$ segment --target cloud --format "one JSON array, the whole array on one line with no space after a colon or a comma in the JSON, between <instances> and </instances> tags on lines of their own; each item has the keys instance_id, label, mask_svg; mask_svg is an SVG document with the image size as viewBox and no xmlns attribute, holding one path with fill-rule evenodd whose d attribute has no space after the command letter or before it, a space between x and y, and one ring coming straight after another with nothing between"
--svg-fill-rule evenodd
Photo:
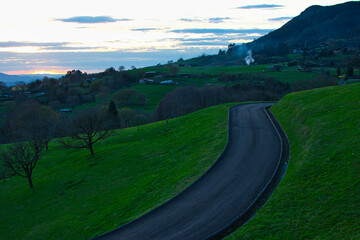
<instances>
[{"instance_id":1,"label":"cloud","mask_svg":"<svg viewBox=\"0 0 360 240\"><path fill-rule=\"evenodd\" d=\"M179 21L190 22L200 22L203 20L196 18L182 18L178 20L181 20Z\"/></svg>"},{"instance_id":2,"label":"cloud","mask_svg":"<svg viewBox=\"0 0 360 240\"><path fill-rule=\"evenodd\" d=\"M6 42L0 42L0 48L4 48L19 47L56 47L63 46L69 44L69 42L36 42L18 41L8 41Z\"/></svg>"},{"instance_id":3,"label":"cloud","mask_svg":"<svg viewBox=\"0 0 360 240\"><path fill-rule=\"evenodd\" d=\"M216 18L210 18L208 19L210 23L221 23L225 21L225 20L229 20L231 18L225 17L226 18L218 17Z\"/></svg>"},{"instance_id":4,"label":"cloud","mask_svg":"<svg viewBox=\"0 0 360 240\"><path fill-rule=\"evenodd\" d=\"M228 17L216 17L214 18L203 19L195 18L183 18L179 19L180 21L189 22L204 22L217 23L221 23L225 21L226 20L232 19Z\"/></svg>"},{"instance_id":5,"label":"cloud","mask_svg":"<svg viewBox=\"0 0 360 240\"><path fill-rule=\"evenodd\" d=\"M280 8L284 7L284 5L270 4L260 4L258 5L248 5L237 7L239 9L269 9Z\"/></svg>"},{"instance_id":6,"label":"cloud","mask_svg":"<svg viewBox=\"0 0 360 240\"><path fill-rule=\"evenodd\" d=\"M203 34L216 34L214 35L221 34L258 34L262 35L274 30L275 29L217 29L211 28L213 29L192 28L188 28L190 29L178 29L170 31L170 32L177 33L184 33Z\"/></svg>"},{"instance_id":7,"label":"cloud","mask_svg":"<svg viewBox=\"0 0 360 240\"><path fill-rule=\"evenodd\" d=\"M143 32L150 31L154 31L163 30L159 28L138 28L136 29L132 29L132 31L145 31Z\"/></svg>"},{"instance_id":8,"label":"cloud","mask_svg":"<svg viewBox=\"0 0 360 240\"><path fill-rule=\"evenodd\" d=\"M41 47L41 50L45 50L58 51L71 51L88 50L103 49L100 47L86 47L88 46L83 47L79 47L65 46L50 46L46 47Z\"/></svg>"},{"instance_id":9,"label":"cloud","mask_svg":"<svg viewBox=\"0 0 360 240\"><path fill-rule=\"evenodd\" d=\"M191 41L187 42L183 42L178 45L185 46L226 46L230 43L228 42L216 42L200 41Z\"/></svg>"},{"instance_id":10,"label":"cloud","mask_svg":"<svg viewBox=\"0 0 360 240\"><path fill-rule=\"evenodd\" d=\"M66 22L70 22L84 24L88 24L105 23L110 23L122 21L131 21L131 19L127 19L123 18L124 19L118 19L107 16L77 16L75 17L59 19L55 19L58 21Z\"/></svg>"},{"instance_id":11,"label":"cloud","mask_svg":"<svg viewBox=\"0 0 360 240\"><path fill-rule=\"evenodd\" d=\"M77 46L68 46L74 43L68 42L37 42L17 41L8 41L6 42L0 42L0 48L7 48L28 47L37 47L41 50L56 51L70 51L87 50L102 49L99 47L93 47L83 46L85 47Z\"/></svg>"},{"instance_id":12,"label":"cloud","mask_svg":"<svg viewBox=\"0 0 360 240\"><path fill-rule=\"evenodd\" d=\"M275 18L267 19L270 21L285 21L293 19L293 17L277 17L279 18Z\"/></svg>"},{"instance_id":13,"label":"cloud","mask_svg":"<svg viewBox=\"0 0 360 240\"><path fill-rule=\"evenodd\" d=\"M171 40L175 40L183 42L187 42L202 41L215 41L219 40L219 37L209 37L205 38L171 38ZM228 39L227 37L223 37L225 38L221 38L224 39Z\"/></svg>"}]
</instances>

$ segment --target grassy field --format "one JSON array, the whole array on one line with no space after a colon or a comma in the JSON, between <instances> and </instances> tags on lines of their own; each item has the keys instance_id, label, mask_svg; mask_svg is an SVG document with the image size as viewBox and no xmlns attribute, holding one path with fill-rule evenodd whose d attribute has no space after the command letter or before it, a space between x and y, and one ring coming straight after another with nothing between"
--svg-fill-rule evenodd
<instances>
[{"instance_id":1,"label":"grassy field","mask_svg":"<svg viewBox=\"0 0 360 240\"><path fill-rule=\"evenodd\" d=\"M360 168L360 143L359 139L360 133L360 83L347 86L341 86L318 89L290 94L285 97L271 108L288 135L291 145L291 156L287 173L275 191L270 199L251 221L241 228L226 240L243 239L360 239L360 180L359 176Z\"/></svg>"},{"instance_id":2,"label":"grassy field","mask_svg":"<svg viewBox=\"0 0 360 240\"><path fill-rule=\"evenodd\" d=\"M30 189L26 178L15 177L0 183L0 239L88 239L111 230L138 217L174 196L195 180L215 161L222 151L226 143L227 135L227 124L228 108L234 104L226 104L199 111L186 116L169 120L167 132L163 121L139 127L130 128L116 131L110 137L95 145L95 157L91 158L89 150L72 150L65 149L55 141L50 144L48 152L43 154L33 174L34 189ZM60 185L64 190L65 194L61 196ZM0 148L7 148L3 144Z\"/></svg>"},{"instance_id":3,"label":"grassy field","mask_svg":"<svg viewBox=\"0 0 360 240\"><path fill-rule=\"evenodd\" d=\"M145 109L141 106L141 110L144 110L148 112L153 112L157 107L161 99L169 92L173 91L176 87L177 86L171 85L159 85L141 84L137 84L139 85L132 86L131 89L134 89L141 93L145 94L149 100L149 105L147 105ZM136 109L136 107L132 107L130 108Z\"/></svg>"}]
</instances>

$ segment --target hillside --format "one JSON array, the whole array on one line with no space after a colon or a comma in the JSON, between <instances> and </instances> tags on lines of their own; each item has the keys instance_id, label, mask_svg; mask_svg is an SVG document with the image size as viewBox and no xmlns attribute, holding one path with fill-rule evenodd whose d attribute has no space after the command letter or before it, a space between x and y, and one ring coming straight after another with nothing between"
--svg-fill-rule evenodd
<instances>
[{"instance_id":1,"label":"hillside","mask_svg":"<svg viewBox=\"0 0 360 240\"><path fill-rule=\"evenodd\" d=\"M360 144L359 140L360 132L360 84L323 88L290 94L274 105L271 109L285 130L291 143L291 156L287 172L282 181L274 192L272 196L263 208L259 210L255 217L231 236L227 240L240 239L359 239L360 199L360 181L359 177L360 167Z\"/></svg>"},{"instance_id":2,"label":"hillside","mask_svg":"<svg viewBox=\"0 0 360 240\"><path fill-rule=\"evenodd\" d=\"M54 140L50 145L49 152L44 153L34 171L33 177L34 189L30 189L25 178L17 177L7 179L6 183L0 182L0 226L0 239L89 239L113 229L134 219L164 202L180 192L201 175L218 157L226 144L227 134L227 122L228 110L233 104L226 104L202 110L179 118L169 120L167 130L165 130L165 122L158 122L139 127L116 130L110 137L95 145L95 157L91 158L87 150L66 149ZM0 145L0 150L7 145ZM64 190L63 196L60 187Z\"/></svg>"},{"instance_id":3,"label":"hillside","mask_svg":"<svg viewBox=\"0 0 360 240\"><path fill-rule=\"evenodd\" d=\"M329 41L339 40L346 43L347 46L357 47L360 42L360 27L358 23L360 22L360 1L354 1L332 6L312 6L308 8L299 15L288 22L280 28L250 43L249 47L253 49L258 49L276 46L280 43L284 43L293 48L314 47Z\"/></svg>"}]
</instances>

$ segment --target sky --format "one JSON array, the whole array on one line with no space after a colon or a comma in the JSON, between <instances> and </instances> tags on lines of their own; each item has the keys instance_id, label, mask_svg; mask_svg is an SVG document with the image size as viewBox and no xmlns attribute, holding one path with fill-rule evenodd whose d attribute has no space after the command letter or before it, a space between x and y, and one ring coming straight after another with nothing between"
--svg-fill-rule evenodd
<instances>
[{"instance_id":1,"label":"sky","mask_svg":"<svg viewBox=\"0 0 360 240\"><path fill-rule=\"evenodd\" d=\"M106 68L123 66L127 69L133 67L143 67L166 63L171 60L176 61L180 58L187 59L205 54L216 54L220 49L226 50L228 44L233 43L239 44L251 41L264 35L273 30L277 29L311 5L332 5L345 2L336 0L309 0L305 1L291 0L255 0L251 1L239 0L224 0L220 1L196 0L169 1L161 0L133 0L129 1L111 0L92 1L86 0L17 0L2 0L0 19L0 72L8 74L56 73L64 74L68 70L77 69L88 73L104 71Z\"/></svg>"}]
</instances>

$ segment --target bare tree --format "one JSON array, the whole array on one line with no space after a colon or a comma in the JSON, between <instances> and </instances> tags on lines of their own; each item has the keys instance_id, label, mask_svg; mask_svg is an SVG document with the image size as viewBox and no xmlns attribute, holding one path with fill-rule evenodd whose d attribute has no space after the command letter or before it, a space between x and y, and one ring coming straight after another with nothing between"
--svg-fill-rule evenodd
<instances>
[{"instance_id":1,"label":"bare tree","mask_svg":"<svg viewBox=\"0 0 360 240\"><path fill-rule=\"evenodd\" d=\"M33 170L36 166L37 163L40 158L40 155L45 146L45 141L33 141L35 140L25 143L16 143L11 146L8 150L3 153L3 157L6 169L6 171L8 170L12 175L16 175L27 178L31 189L33 188L32 177Z\"/></svg>"},{"instance_id":2,"label":"bare tree","mask_svg":"<svg viewBox=\"0 0 360 240\"><path fill-rule=\"evenodd\" d=\"M9 170L5 163L5 159L3 158L2 158L0 162L0 181L1 179L5 182L4 183L6 182L6 178L9 178L13 176L13 175ZM4 156L4 153L2 152L0 157L3 157Z\"/></svg>"},{"instance_id":3,"label":"bare tree","mask_svg":"<svg viewBox=\"0 0 360 240\"><path fill-rule=\"evenodd\" d=\"M72 124L73 128L73 132L70 137L64 138L59 139L63 145L68 148L75 148L79 149L86 148L90 150L92 157L94 154L93 145L99 141L109 136L110 132L107 128L107 121L106 114L102 113L97 110L93 110L87 111L82 112L73 120Z\"/></svg>"}]
</instances>

